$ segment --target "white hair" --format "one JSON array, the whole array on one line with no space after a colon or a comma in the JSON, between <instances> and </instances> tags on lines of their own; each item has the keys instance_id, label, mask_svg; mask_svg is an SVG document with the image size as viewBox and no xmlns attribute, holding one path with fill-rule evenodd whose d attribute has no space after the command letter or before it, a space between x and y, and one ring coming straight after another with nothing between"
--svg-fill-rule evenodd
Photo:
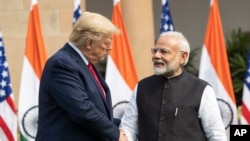
<instances>
[{"instance_id":1,"label":"white hair","mask_svg":"<svg viewBox=\"0 0 250 141\"><path fill-rule=\"evenodd\" d=\"M173 36L177 38L178 40L178 44L179 44L178 46L180 50L180 51L187 52L188 55L186 60L185 61L183 65L186 65L189 59L190 51L190 46L188 41L184 35L180 32L176 31L166 31L168 32L164 32L160 34L160 37L165 36Z\"/></svg>"}]
</instances>

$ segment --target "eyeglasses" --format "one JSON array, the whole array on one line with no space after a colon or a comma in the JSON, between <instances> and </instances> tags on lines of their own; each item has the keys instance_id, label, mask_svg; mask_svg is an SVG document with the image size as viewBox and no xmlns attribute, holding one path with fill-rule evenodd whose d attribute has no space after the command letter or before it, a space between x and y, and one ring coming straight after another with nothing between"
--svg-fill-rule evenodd
<instances>
[{"instance_id":1,"label":"eyeglasses","mask_svg":"<svg viewBox=\"0 0 250 141\"><path fill-rule=\"evenodd\" d=\"M159 50L159 53L163 55L166 54L171 54L171 51L167 50L169 49L161 48L151 48L151 53L154 54L156 54Z\"/></svg>"},{"instance_id":2,"label":"eyeglasses","mask_svg":"<svg viewBox=\"0 0 250 141\"><path fill-rule=\"evenodd\" d=\"M155 48L151 48L151 53L154 54L156 54L159 50L159 53L163 55L167 54L171 54L172 52L169 50L165 48L159 48L153 47ZM183 51L178 51L181 52L185 52Z\"/></svg>"}]
</instances>

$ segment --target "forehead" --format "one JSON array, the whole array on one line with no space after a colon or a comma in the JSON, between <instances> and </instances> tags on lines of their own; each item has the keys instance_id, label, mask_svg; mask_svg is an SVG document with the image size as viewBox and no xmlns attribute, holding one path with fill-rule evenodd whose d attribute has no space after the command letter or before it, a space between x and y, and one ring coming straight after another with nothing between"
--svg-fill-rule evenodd
<instances>
[{"instance_id":1,"label":"forehead","mask_svg":"<svg viewBox=\"0 0 250 141\"><path fill-rule=\"evenodd\" d=\"M98 41L103 42L111 42L113 38L113 36L111 35L107 36L105 36L100 40Z\"/></svg>"},{"instance_id":2,"label":"forehead","mask_svg":"<svg viewBox=\"0 0 250 141\"><path fill-rule=\"evenodd\" d=\"M156 48L157 47L172 49L178 49L178 39L176 37L170 36L162 36L157 40L156 44Z\"/></svg>"}]
</instances>

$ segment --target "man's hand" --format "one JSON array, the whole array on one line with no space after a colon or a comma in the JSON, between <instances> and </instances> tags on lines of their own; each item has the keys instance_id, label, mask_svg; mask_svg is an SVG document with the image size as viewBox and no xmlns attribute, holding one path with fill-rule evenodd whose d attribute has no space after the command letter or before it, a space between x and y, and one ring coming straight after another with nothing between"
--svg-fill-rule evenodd
<instances>
[{"instance_id":1,"label":"man's hand","mask_svg":"<svg viewBox=\"0 0 250 141\"><path fill-rule=\"evenodd\" d=\"M119 141L128 141L125 131L122 129L120 129L120 134Z\"/></svg>"}]
</instances>

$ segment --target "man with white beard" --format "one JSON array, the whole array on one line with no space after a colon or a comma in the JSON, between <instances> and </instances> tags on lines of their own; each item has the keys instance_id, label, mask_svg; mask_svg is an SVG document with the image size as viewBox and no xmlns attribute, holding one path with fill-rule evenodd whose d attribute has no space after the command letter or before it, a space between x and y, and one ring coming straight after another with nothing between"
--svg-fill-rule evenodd
<instances>
[{"instance_id":1,"label":"man with white beard","mask_svg":"<svg viewBox=\"0 0 250 141\"><path fill-rule=\"evenodd\" d=\"M124 129L127 137L129 141L136 141L134 140L143 141L226 141L227 139L222 119L220 113L215 94L211 86L206 82L187 72L183 67L187 64L190 52L190 47L188 42L182 33L174 31L170 31L161 34L154 48L151 49L154 72L155 74L143 79L139 81L134 91L129 105L122 118L120 129Z\"/></svg>"}]
</instances>

